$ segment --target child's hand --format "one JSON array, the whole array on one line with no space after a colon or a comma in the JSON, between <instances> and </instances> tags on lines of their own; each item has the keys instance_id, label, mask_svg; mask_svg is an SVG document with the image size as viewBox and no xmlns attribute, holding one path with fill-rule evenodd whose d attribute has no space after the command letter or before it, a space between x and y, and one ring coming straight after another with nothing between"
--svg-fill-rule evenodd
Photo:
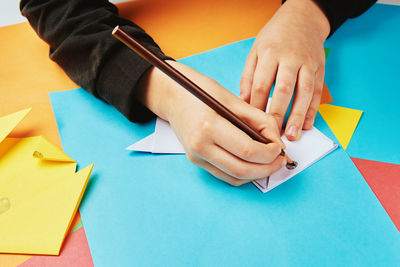
<instances>
[{"instance_id":1,"label":"child's hand","mask_svg":"<svg viewBox=\"0 0 400 267\"><path fill-rule=\"evenodd\" d=\"M302 129L311 129L320 103L325 67L325 57L323 43L329 34L330 30L329 22L319 7L311 0L287 0L260 32L248 56L242 77L240 87L241 97L247 102L261 110L265 110L272 85L275 80L275 89L273 94L269 113L275 117L281 129L285 114L296 86L296 91L292 107L285 131L288 140L296 140L300 135Z\"/></svg>"},{"instance_id":2,"label":"child's hand","mask_svg":"<svg viewBox=\"0 0 400 267\"><path fill-rule=\"evenodd\" d=\"M280 133L274 118L251 106L231 93L213 80L182 64L171 61L168 62L188 77L240 117L268 138L275 142L267 145L253 140L243 132L192 95L170 78L157 69L153 68L140 80L138 97L146 106L163 119L169 121L177 136L183 145L190 161L206 170L218 178L232 185L238 186L256 179L268 176L286 164L286 159L278 154L284 146L280 138Z\"/></svg>"}]
</instances>

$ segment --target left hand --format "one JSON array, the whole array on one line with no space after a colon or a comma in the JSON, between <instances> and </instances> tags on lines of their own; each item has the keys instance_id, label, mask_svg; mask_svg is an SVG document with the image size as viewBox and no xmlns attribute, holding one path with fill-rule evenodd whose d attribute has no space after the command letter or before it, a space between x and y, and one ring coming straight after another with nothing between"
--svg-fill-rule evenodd
<instances>
[{"instance_id":1,"label":"left hand","mask_svg":"<svg viewBox=\"0 0 400 267\"><path fill-rule=\"evenodd\" d=\"M240 96L247 102L261 110L265 110L272 85L275 80L275 89L273 94L269 113L274 116L281 130L285 115L296 87L292 108L285 130L286 137L290 140L296 140L300 137L301 129L311 129L320 103L325 69L325 56L323 44L330 31L329 20L313 0L287 0L264 27L258 35L247 59L240 84Z\"/></svg>"}]
</instances>

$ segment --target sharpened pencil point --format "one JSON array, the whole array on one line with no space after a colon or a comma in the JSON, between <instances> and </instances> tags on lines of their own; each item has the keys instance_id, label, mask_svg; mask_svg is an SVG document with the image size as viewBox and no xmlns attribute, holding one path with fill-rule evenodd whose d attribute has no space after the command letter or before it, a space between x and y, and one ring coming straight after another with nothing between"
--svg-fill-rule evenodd
<instances>
[{"instance_id":1,"label":"sharpened pencil point","mask_svg":"<svg viewBox=\"0 0 400 267\"><path fill-rule=\"evenodd\" d=\"M291 161L293 162L287 162L286 167L287 169L292 170L296 168L298 164L296 161Z\"/></svg>"}]
</instances>

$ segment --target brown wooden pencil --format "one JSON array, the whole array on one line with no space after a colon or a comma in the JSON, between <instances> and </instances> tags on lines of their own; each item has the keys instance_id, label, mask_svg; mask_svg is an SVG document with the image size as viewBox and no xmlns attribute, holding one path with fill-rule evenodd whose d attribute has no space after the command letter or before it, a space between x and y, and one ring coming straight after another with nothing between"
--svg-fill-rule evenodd
<instances>
[{"instance_id":1,"label":"brown wooden pencil","mask_svg":"<svg viewBox=\"0 0 400 267\"><path fill-rule=\"evenodd\" d=\"M113 36L117 38L151 64L155 66L199 99L223 117L250 136L253 139L265 144L271 143L272 141L262 135L256 130L248 124L242 120L236 115L217 100L214 98L184 75L177 70L153 52L144 46L128 33L118 26L111 32ZM292 169L296 167L297 163L286 156L287 160L287 168ZM282 150L280 155L285 156L284 150Z\"/></svg>"}]
</instances>

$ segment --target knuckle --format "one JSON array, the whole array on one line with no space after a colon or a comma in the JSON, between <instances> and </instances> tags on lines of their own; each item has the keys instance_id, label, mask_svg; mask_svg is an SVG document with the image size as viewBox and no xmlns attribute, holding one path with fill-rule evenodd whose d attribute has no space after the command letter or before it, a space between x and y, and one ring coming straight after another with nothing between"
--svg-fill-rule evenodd
<instances>
[{"instance_id":1,"label":"knuckle","mask_svg":"<svg viewBox=\"0 0 400 267\"><path fill-rule=\"evenodd\" d=\"M305 116L305 114L297 111L291 113L291 117L290 119L291 123L293 123L297 124L297 122L301 121Z\"/></svg>"},{"instance_id":2,"label":"knuckle","mask_svg":"<svg viewBox=\"0 0 400 267\"><path fill-rule=\"evenodd\" d=\"M250 82L250 78L248 77L242 76L241 80L240 81L240 88L241 90L246 89L247 91L247 86L248 88Z\"/></svg>"},{"instance_id":3,"label":"knuckle","mask_svg":"<svg viewBox=\"0 0 400 267\"><path fill-rule=\"evenodd\" d=\"M204 142L202 137L201 134L195 134L191 135L188 141L188 145L190 150L196 153L201 155L203 151L204 146Z\"/></svg>"},{"instance_id":4,"label":"knuckle","mask_svg":"<svg viewBox=\"0 0 400 267\"><path fill-rule=\"evenodd\" d=\"M306 62L311 58L308 53L304 52L304 49L298 46L295 46L288 50L288 54L291 58L295 59L300 62Z\"/></svg>"},{"instance_id":5,"label":"knuckle","mask_svg":"<svg viewBox=\"0 0 400 267\"><path fill-rule=\"evenodd\" d=\"M318 65L316 60L314 56L314 55L307 53L305 55L304 53L302 57L305 63L306 62L307 62L311 68L312 69L316 69L317 65Z\"/></svg>"},{"instance_id":6,"label":"knuckle","mask_svg":"<svg viewBox=\"0 0 400 267\"><path fill-rule=\"evenodd\" d=\"M302 90L306 93L312 93L314 90L314 85L313 81L310 80L306 80L302 82Z\"/></svg>"},{"instance_id":7,"label":"knuckle","mask_svg":"<svg viewBox=\"0 0 400 267\"><path fill-rule=\"evenodd\" d=\"M282 119L283 115L281 113L277 112L270 112L269 115L270 115L275 119L276 123L277 123L279 124Z\"/></svg>"},{"instance_id":8,"label":"knuckle","mask_svg":"<svg viewBox=\"0 0 400 267\"><path fill-rule=\"evenodd\" d=\"M197 157L190 153L185 154L187 155L188 160L192 163L196 165L198 165L199 161L199 159Z\"/></svg>"},{"instance_id":9,"label":"knuckle","mask_svg":"<svg viewBox=\"0 0 400 267\"><path fill-rule=\"evenodd\" d=\"M278 53L278 49L274 45L270 45L270 44L268 45L261 45L260 48L261 53L265 56L273 56L277 54Z\"/></svg>"},{"instance_id":10,"label":"knuckle","mask_svg":"<svg viewBox=\"0 0 400 267\"><path fill-rule=\"evenodd\" d=\"M269 145L270 153L274 156L278 156L280 154L281 150L282 149L280 145L276 143L270 143Z\"/></svg>"},{"instance_id":11,"label":"knuckle","mask_svg":"<svg viewBox=\"0 0 400 267\"><path fill-rule=\"evenodd\" d=\"M211 131L212 131L213 125L214 123L209 119L205 119L201 121L200 130L201 131L199 131L202 136L206 136L210 135Z\"/></svg>"},{"instance_id":12,"label":"knuckle","mask_svg":"<svg viewBox=\"0 0 400 267\"><path fill-rule=\"evenodd\" d=\"M233 179L231 180L230 180L229 184L235 187L238 187L244 184L246 182L238 179Z\"/></svg>"},{"instance_id":13,"label":"knuckle","mask_svg":"<svg viewBox=\"0 0 400 267\"><path fill-rule=\"evenodd\" d=\"M266 90L266 86L265 86L261 84L256 84L253 88L252 90L254 94L260 95L265 94Z\"/></svg>"},{"instance_id":14,"label":"knuckle","mask_svg":"<svg viewBox=\"0 0 400 267\"><path fill-rule=\"evenodd\" d=\"M322 94L323 88L323 81L322 83L318 83L315 87L314 92L314 97L316 97L320 98Z\"/></svg>"},{"instance_id":15,"label":"knuckle","mask_svg":"<svg viewBox=\"0 0 400 267\"><path fill-rule=\"evenodd\" d=\"M234 168L232 171L232 175L237 178L240 179L246 179L248 175L248 171L244 168Z\"/></svg>"},{"instance_id":16,"label":"knuckle","mask_svg":"<svg viewBox=\"0 0 400 267\"><path fill-rule=\"evenodd\" d=\"M293 83L287 80L283 80L279 82L276 89L280 92L286 95L288 95L292 94L293 88Z\"/></svg>"},{"instance_id":17,"label":"knuckle","mask_svg":"<svg viewBox=\"0 0 400 267\"><path fill-rule=\"evenodd\" d=\"M253 157L254 155L254 150L253 150L251 145L244 145L241 149L241 154L243 159L249 159Z\"/></svg>"},{"instance_id":18,"label":"knuckle","mask_svg":"<svg viewBox=\"0 0 400 267\"><path fill-rule=\"evenodd\" d=\"M316 108L312 107L309 107L308 112L307 110L306 118L307 120L312 119L314 118L317 112Z\"/></svg>"}]
</instances>

